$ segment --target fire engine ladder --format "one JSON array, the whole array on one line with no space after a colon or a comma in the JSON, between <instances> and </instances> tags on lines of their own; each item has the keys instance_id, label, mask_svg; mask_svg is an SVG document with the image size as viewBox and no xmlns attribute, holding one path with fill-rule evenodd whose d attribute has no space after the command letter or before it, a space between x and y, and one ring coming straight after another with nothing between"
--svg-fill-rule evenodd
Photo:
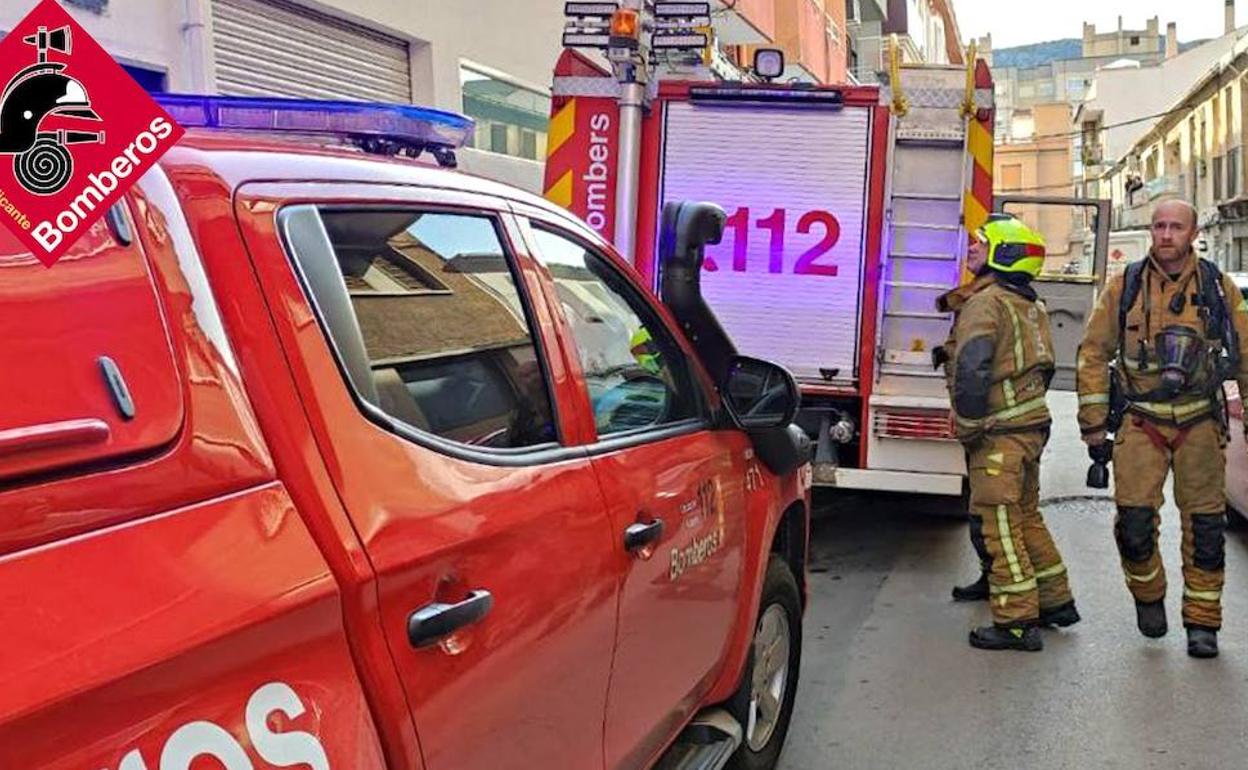
<instances>
[{"instance_id":1,"label":"fire engine ladder","mask_svg":"<svg viewBox=\"0 0 1248 770\"><path fill-rule=\"evenodd\" d=\"M949 89L928 89L907 93L903 111L894 115L889 182L886 195L886 217L878 356L880 375L938 378L944 375L933 367L931 350L946 340L952 317L935 309L936 298L959 285L968 241L963 218L963 202L973 168L968 151L968 117L956 107L957 92Z\"/></svg>"}]
</instances>

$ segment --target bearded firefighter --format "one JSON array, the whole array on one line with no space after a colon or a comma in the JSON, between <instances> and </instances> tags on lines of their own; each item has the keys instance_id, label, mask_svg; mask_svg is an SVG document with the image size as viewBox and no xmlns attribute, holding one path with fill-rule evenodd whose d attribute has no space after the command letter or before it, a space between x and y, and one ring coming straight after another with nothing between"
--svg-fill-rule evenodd
<instances>
[{"instance_id":1,"label":"bearded firefighter","mask_svg":"<svg viewBox=\"0 0 1248 770\"><path fill-rule=\"evenodd\" d=\"M1182 529L1183 585L1182 615L1190 655L1203 659L1217 656L1225 559L1225 455L1228 433L1224 420L1223 381L1237 379L1241 394L1247 393L1248 308L1233 282L1211 262L1198 258L1191 247L1198 232L1196 210L1183 200L1171 200L1156 206L1151 223L1152 246L1148 256L1109 281L1091 316L1078 356L1079 421L1085 443L1101 468L1112 458L1117 512L1113 530L1128 588L1134 598L1139 632L1155 639L1169 630L1164 603L1168 584L1157 542L1164 483L1171 470Z\"/></svg>"}]
</instances>

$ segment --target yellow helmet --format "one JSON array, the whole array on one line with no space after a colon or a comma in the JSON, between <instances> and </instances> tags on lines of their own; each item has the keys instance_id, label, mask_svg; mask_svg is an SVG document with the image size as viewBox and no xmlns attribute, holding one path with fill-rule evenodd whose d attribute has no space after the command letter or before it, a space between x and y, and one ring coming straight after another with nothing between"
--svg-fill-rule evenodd
<instances>
[{"instance_id":1,"label":"yellow helmet","mask_svg":"<svg viewBox=\"0 0 1248 770\"><path fill-rule=\"evenodd\" d=\"M650 333L645 326L641 326L632 336L630 340L630 351L640 366L652 374L658 374L662 371L661 354Z\"/></svg>"},{"instance_id":2,"label":"yellow helmet","mask_svg":"<svg viewBox=\"0 0 1248 770\"><path fill-rule=\"evenodd\" d=\"M976 231L975 238L988 247L987 267L1005 273L1022 273L1034 278L1040 275L1045 262L1046 246L1043 237L1013 216L1006 214L993 214L987 223Z\"/></svg>"}]
</instances>

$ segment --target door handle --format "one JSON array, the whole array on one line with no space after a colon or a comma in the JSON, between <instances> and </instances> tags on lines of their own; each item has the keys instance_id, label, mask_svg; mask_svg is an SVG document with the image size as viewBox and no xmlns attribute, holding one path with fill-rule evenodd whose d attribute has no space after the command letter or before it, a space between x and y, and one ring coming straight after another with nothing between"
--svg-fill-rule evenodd
<instances>
[{"instance_id":1,"label":"door handle","mask_svg":"<svg viewBox=\"0 0 1248 770\"><path fill-rule=\"evenodd\" d=\"M637 551L655 543L661 538L665 526L661 519L656 519L648 523L638 522L627 527L624 536L624 545L627 551Z\"/></svg>"},{"instance_id":2,"label":"door handle","mask_svg":"<svg viewBox=\"0 0 1248 770\"><path fill-rule=\"evenodd\" d=\"M415 610L408 618L408 634L410 644L416 648L429 646L460 629L479 621L489 613L493 604L492 594L485 590L476 590L471 592L468 598L460 602L452 604L435 602Z\"/></svg>"}]
</instances>

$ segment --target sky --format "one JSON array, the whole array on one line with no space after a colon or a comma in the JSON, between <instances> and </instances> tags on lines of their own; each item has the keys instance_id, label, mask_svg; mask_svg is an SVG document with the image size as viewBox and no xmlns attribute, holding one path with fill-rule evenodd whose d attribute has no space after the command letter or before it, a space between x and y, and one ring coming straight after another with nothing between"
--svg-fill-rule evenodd
<instances>
[{"instance_id":1,"label":"sky","mask_svg":"<svg viewBox=\"0 0 1248 770\"><path fill-rule=\"evenodd\" d=\"M1083 21L1094 23L1098 32L1115 31L1121 14L1125 29L1144 29L1148 19L1158 15L1163 35L1168 22L1178 22L1178 40L1185 41L1221 36L1224 26L1224 4L1222 0L1099 0L952 0L964 44L991 31L994 49L1065 38L1081 38ZM1248 24L1248 3L1240 0L1237 17L1238 25Z\"/></svg>"}]
</instances>

